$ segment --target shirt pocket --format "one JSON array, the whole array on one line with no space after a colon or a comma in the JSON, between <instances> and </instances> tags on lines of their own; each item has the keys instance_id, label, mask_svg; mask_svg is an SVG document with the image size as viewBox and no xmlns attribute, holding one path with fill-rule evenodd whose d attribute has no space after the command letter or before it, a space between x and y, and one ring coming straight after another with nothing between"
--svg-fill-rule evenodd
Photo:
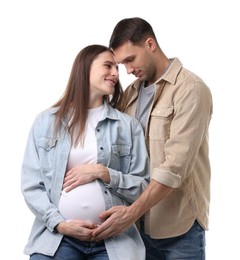
<instances>
[{"instance_id":1,"label":"shirt pocket","mask_svg":"<svg viewBox=\"0 0 240 260\"><path fill-rule=\"evenodd\" d=\"M42 137L38 139L37 144L39 156L40 164L40 166L43 172L48 172L52 170L53 166L55 152L57 143L57 139L53 138L46 137Z\"/></svg>"},{"instance_id":2,"label":"shirt pocket","mask_svg":"<svg viewBox=\"0 0 240 260\"><path fill-rule=\"evenodd\" d=\"M125 144L112 144L112 158L111 163L112 167L110 166L112 168L116 170L120 171L125 174L126 174L129 172L130 166L131 156L130 154L131 148L129 145Z\"/></svg>"},{"instance_id":3,"label":"shirt pocket","mask_svg":"<svg viewBox=\"0 0 240 260\"><path fill-rule=\"evenodd\" d=\"M165 141L166 140L170 137L170 129L171 123L173 116L173 107L158 107L154 108L151 114L150 122L149 135L150 139L153 140Z\"/></svg>"}]
</instances>

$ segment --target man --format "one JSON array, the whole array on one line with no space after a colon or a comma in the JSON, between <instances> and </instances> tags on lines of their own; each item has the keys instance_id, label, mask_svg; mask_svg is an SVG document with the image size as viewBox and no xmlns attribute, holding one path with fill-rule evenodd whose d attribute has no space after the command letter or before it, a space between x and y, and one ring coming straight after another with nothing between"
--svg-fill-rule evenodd
<instances>
[{"instance_id":1,"label":"man","mask_svg":"<svg viewBox=\"0 0 240 260\"><path fill-rule=\"evenodd\" d=\"M110 40L110 47L113 51L118 63L125 65L128 74L132 73L138 78L126 89L121 109L125 112L136 117L141 123L145 131L145 136L150 158L151 180L147 188L135 202L129 206L114 207L102 213L101 217L107 219L94 233L96 239L101 239L118 234L127 228L141 217L141 234L147 249L147 260L162 259L168 260L183 259L201 260L205 258L205 232L208 228L208 220L210 196L210 167L208 151L208 130L212 112L212 99L210 91L201 78L184 68L178 58L169 59L163 52L158 43L151 25L146 21L138 17L121 20L115 27Z\"/></svg>"}]
</instances>

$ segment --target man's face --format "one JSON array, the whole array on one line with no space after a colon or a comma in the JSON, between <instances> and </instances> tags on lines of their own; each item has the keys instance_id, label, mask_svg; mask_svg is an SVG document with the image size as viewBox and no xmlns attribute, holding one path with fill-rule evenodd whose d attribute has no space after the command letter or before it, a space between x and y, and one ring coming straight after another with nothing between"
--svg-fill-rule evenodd
<instances>
[{"instance_id":1,"label":"man's face","mask_svg":"<svg viewBox=\"0 0 240 260\"><path fill-rule=\"evenodd\" d=\"M144 43L140 46L138 45L134 45L132 42L128 41L127 42L123 44L119 47L113 50L115 56L118 63L124 65L126 69L128 74L132 74L138 78L142 81L148 81L152 74L153 64L151 52L151 50L146 43Z\"/></svg>"}]
</instances>

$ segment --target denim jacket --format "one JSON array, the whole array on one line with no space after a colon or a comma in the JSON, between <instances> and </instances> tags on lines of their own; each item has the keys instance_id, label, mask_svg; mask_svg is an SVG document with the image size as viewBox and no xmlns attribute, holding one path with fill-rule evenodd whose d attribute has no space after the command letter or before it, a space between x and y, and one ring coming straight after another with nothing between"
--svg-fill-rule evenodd
<instances>
[{"instance_id":1,"label":"denim jacket","mask_svg":"<svg viewBox=\"0 0 240 260\"><path fill-rule=\"evenodd\" d=\"M58 210L58 205L71 146L71 138L67 130L67 123L63 120L60 129L56 135L54 135L54 123L56 108L49 108L37 116L30 131L23 161L21 177L21 189L25 200L28 206L35 216L35 220L33 224L27 245L25 246L24 253L30 255L36 252L52 256L57 250L63 236L55 231L55 226L64 220ZM142 128L140 124L136 119L118 111L106 103L104 103L106 113L103 120L100 121L95 129L97 144L98 163L102 164L108 167L111 181L107 184L99 180L101 185L105 201L106 210L115 205L128 205L137 199L146 187L149 180L149 162ZM145 259L145 249L141 238L135 225L133 225L122 234L105 240L106 249L111 260L123 259L136 260Z\"/></svg>"}]
</instances>

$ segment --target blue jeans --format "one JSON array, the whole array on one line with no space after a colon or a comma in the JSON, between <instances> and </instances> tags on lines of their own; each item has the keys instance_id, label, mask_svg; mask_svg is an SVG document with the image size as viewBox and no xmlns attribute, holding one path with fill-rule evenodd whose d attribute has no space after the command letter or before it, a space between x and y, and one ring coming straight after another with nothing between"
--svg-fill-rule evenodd
<instances>
[{"instance_id":1,"label":"blue jeans","mask_svg":"<svg viewBox=\"0 0 240 260\"><path fill-rule=\"evenodd\" d=\"M41 254L37 253L30 256L30 260L48 260L52 259L57 260L109 260L109 258L103 241L95 243L96 242L87 242L81 241L77 239L65 236L64 236L61 243L60 243L59 247L54 256L48 256Z\"/></svg>"},{"instance_id":2,"label":"blue jeans","mask_svg":"<svg viewBox=\"0 0 240 260\"><path fill-rule=\"evenodd\" d=\"M186 233L177 237L162 239L153 239L148 235L143 232L143 222L141 222L141 235L143 240L146 247L146 260L205 260L205 230L199 225L196 220L190 230Z\"/></svg>"}]
</instances>

